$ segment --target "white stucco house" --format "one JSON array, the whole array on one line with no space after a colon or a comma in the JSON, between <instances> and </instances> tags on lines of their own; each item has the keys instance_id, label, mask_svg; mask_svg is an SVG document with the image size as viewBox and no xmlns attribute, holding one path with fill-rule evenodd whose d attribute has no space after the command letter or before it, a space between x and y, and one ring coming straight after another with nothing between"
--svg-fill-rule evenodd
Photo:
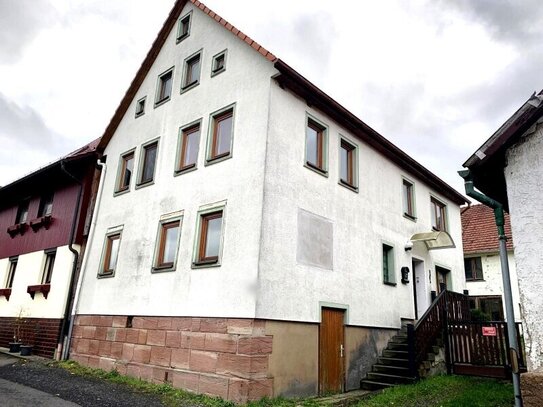
<instances>
[{"instance_id":1,"label":"white stucco house","mask_svg":"<svg viewBox=\"0 0 543 407\"><path fill-rule=\"evenodd\" d=\"M400 328L402 319L415 319L429 306L432 292L440 289L438 281L455 291L465 290L460 215L464 197L329 97L285 63L196 0L177 1L106 130L99 147L107 158L77 301L71 358L85 364L109 369L240 402L265 396L295 396L356 388L386 342ZM456 247L429 251L424 241L409 242L414 234L433 231L447 232Z\"/></svg>"},{"instance_id":2,"label":"white stucco house","mask_svg":"<svg viewBox=\"0 0 543 407\"><path fill-rule=\"evenodd\" d=\"M543 370L543 283L539 271L543 266L543 229L540 215L543 209L543 111L543 91L533 95L480 147L464 164L470 171L473 177L474 186L487 195L501 203L510 215L514 246L516 270L520 295L521 316L524 326L526 352L528 357L528 372L522 376L522 391L525 405L541 405L543 401L543 388L542 384Z\"/></svg>"},{"instance_id":3,"label":"white stucco house","mask_svg":"<svg viewBox=\"0 0 543 407\"><path fill-rule=\"evenodd\" d=\"M497 228L495 222L493 210L485 205L472 205L462 208L461 212L465 275L466 279L466 287L469 292L472 307L480 310L489 318L496 321L505 320L506 316L503 294L503 285L499 249L499 244ZM516 271L510 220L509 214L505 214L505 231L508 238L507 245L508 262L511 279L515 320L520 322L520 301Z\"/></svg>"}]
</instances>

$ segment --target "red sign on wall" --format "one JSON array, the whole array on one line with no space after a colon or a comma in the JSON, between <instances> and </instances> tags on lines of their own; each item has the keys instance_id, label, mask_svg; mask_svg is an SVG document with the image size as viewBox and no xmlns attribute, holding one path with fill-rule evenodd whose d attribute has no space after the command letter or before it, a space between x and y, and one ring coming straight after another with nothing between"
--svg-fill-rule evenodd
<instances>
[{"instance_id":1,"label":"red sign on wall","mask_svg":"<svg viewBox=\"0 0 543 407\"><path fill-rule=\"evenodd\" d=\"M482 332L483 336L497 336L497 332L496 327L482 327Z\"/></svg>"}]
</instances>

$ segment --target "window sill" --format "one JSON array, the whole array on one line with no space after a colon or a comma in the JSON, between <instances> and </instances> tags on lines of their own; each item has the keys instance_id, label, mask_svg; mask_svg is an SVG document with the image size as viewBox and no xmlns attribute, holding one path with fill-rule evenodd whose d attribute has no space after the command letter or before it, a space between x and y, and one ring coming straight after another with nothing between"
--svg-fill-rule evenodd
<instances>
[{"instance_id":1,"label":"window sill","mask_svg":"<svg viewBox=\"0 0 543 407\"><path fill-rule=\"evenodd\" d=\"M33 232L37 232L42 226L47 230L48 230L52 222L52 218L51 215L47 215L31 220L30 223L30 227L32 228Z\"/></svg>"},{"instance_id":2,"label":"window sill","mask_svg":"<svg viewBox=\"0 0 543 407\"><path fill-rule=\"evenodd\" d=\"M136 184L135 188L136 190L139 189L152 185L154 185L154 179L147 181L142 183Z\"/></svg>"},{"instance_id":3,"label":"window sill","mask_svg":"<svg viewBox=\"0 0 543 407\"><path fill-rule=\"evenodd\" d=\"M143 112L137 113L135 114L135 118L138 118L144 115L145 114L144 110Z\"/></svg>"},{"instance_id":4,"label":"window sill","mask_svg":"<svg viewBox=\"0 0 543 407\"><path fill-rule=\"evenodd\" d=\"M171 264L160 266L155 266L151 268L151 273L154 273L171 272L175 271L176 267L175 264Z\"/></svg>"},{"instance_id":5,"label":"window sill","mask_svg":"<svg viewBox=\"0 0 543 407\"><path fill-rule=\"evenodd\" d=\"M107 272L97 274L97 278L101 279L104 278L109 278L114 277L114 271L105 273Z\"/></svg>"},{"instance_id":6,"label":"window sill","mask_svg":"<svg viewBox=\"0 0 543 407\"><path fill-rule=\"evenodd\" d=\"M114 197L126 194L126 193L130 192L130 187L125 187L127 188L121 189L114 191L113 195Z\"/></svg>"},{"instance_id":7,"label":"window sill","mask_svg":"<svg viewBox=\"0 0 543 407\"><path fill-rule=\"evenodd\" d=\"M187 34L184 34L176 38L176 44L178 44L184 40L185 39L189 37L190 33L185 33Z\"/></svg>"},{"instance_id":8,"label":"window sill","mask_svg":"<svg viewBox=\"0 0 543 407\"><path fill-rule=\"evenodd\" d=\"M175 176L181 175L192 171L195 171L197 168L196 164L190 164L192 165L188 165L181 168L176 169L174 172L174 176Z\"/></svg>"},{"instance_id":9,"label":"window sill","mask_svg":"<svg viewBox=\"0 0 543 407\"><path fill-rule=\"evenodd\" d=\"M216 260L201 261L193 262L192 264L192 268L200 268L217 267L221 266L221 265L218 259Z\"/></svg>"},{"instance_id":10,"label":"window sill","mask_svg":"<svg viewBox=\"0 0 543 407\"><path fill-rule=\"evenodd\" d=\"M227 160L228 159L232 158L232 153L230 152L226 153L225 153L212 158L206 159L205 165L207 166L210 165Z\"/></svg>"},{"instance_id":11,"label":"window sill","mask_svg":"<svg viewBox=\"0 0 543 407\"><path fill-rule=\"evenodd\" d=\"M328 171L317 166L306 161L304 164L305 167L325 177L328 177Z\"/></svg>"},{"instance_id":12,"label":"window sill","mask_svg":"<svg viewBox=\"0 0 543 407\"><path fill-rule=\"evenodd\" d=\"M340 185L356 193L358 193L358 187L355 186L344 181L345 180L340 179L338 183Z\"/></svg>"},{"instance_id":13,"label":"window sill","mask_svg":"<svg viewBox=\"0 0 543 407\"><path fill-rule=\"evenodd\" d=\"M3 288L5 289L0 289L0 297L3 296L6 298L6 301L9 301L12 290L11 288Z\"/></svg>"},{"instance_id":14,"label":"window sill","mask_svg":"<svg viewBox=\"0 0 543 407\"><path fill-rule=\"evenodd\" d=\"M20 223L8 227L7 229L7 233L9 234L11 238L14 238L17 234L24 235L28 227L28 223Z\"/></svg>"},{"instance_id":15,"label":"window sill","mask_svg":"<svg viewBox=\"0 0 543 407\"><path fill-rule=\"evenodd\" d=\"M417 218L414 216L404 212L403 215L403 217L412 221L415 222L417 221Z\"/></svg>"},{"instance_id":16,"label":"window sill","mask_svg":"<svg viewBox=\"0 0 543 407\"><path fill-rule=\"evenodd\" d=\"M181 88L180 94L182 94L194 88L200 84L199 80L197 81L195 81L182 87Z\"/></svg>"},{"instance_id":17,"label":"window sill","mask_svg":"<svg viewBox=\"0 0 543 407\"><path fill-rule=\"evenodd\" d=\"M155 102L154 107L155 108L156 108L170 101L171 97L169 96L161 100Z\"/></svg>"},{"instance_id":18,"label":"window sill","mask_svg":"<svg viewBox=\"0 0 543 407\"><path fill-rule=\"evenodd\" d=\"M226 70L226 67L222 67L222 68L216 70L212 70L211 73L211 77L217 76L218 75Z\"/></svg>"},{"instance_id":19,"label":"window sill","mask_svg":"<svg viewBox=\"0 0 543 407\"><path fill-rule=\"evenodd\" d=\"M383 283L384 285L393 286L393 287L397 286L397 283L393 282L389 282L385 281Z\"/></svg>"},{"instance_id":20,"label":"window sill","mask_svg":"<svg viewBox=\"0 0 543 407\"><path fill-rule=\"evenodd\" d=\"M30 296L33 300L34 298L36 293L41 292L44 298L47 299L48 295L50 291L50 284L42 284L40 285L36 285L28 286L27 288L27 292Z\"/></svg>"},{"instance_id":21,"label":"window sill","mask_svg":"<svg viewBox=\"0 0 543 407\"><path fill-rule=\"evenodd\" d=\"M467 279L466 277L466 282L484 282L487 281L483 278L479 279Z\"/></svg>"}]
</instances>

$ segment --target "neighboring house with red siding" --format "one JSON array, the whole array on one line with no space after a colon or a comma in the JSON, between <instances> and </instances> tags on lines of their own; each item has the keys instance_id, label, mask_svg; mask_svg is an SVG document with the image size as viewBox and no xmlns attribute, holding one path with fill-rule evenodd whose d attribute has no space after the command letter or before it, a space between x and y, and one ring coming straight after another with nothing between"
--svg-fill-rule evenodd
<instances>
[{"instance_id":1,"label":"neighboring house with red siding","mask_svg":"<svg viewBox=\"0 0 543 407\"><path fill-rule=\"evenodd\" d=\"M16 337L25 344L32 345L34 353L42 356L53 357L61 342L61 329L67 330L67 324L63 324L66 309L70 307L70 289L75 283L74 272L86 240L86 220L89 215L96 184L94 180L97 156L96 148L99 139L28 175L0 188L0 346L5 347Z\"/></svg>"},{"instance_id":2,"label":"neighboring house with red siding","mask_svg":"<svg viewBox=\"0 0 543 407\"><path fill-rule=\"evenodd\" d=\"M461 215L462 227L462 235L464 254L464 266L466 278L466 286L471 297L472 307L480 310L493 320L505 320L505 303L503 299L503 289L498 234L492 209L484 205L472 205L462 209ZM511 232L510 215L505 213L505 231L508 238L507 247L515 316L516 321L520 321L520 302L518 284L513 248L513 240Z\"/></svg>"}]
</instances>

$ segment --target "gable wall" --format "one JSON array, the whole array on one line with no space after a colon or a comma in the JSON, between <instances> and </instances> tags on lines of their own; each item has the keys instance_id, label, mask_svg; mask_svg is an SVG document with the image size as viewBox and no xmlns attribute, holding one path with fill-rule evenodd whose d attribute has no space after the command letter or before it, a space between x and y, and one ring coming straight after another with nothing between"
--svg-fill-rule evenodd
<instances>
[{"instance_id":1,"label":"gable wall","mask_svg":"<svg viewBox=\"0 0 543 407\"><path fill-rule=\"evenodd\" d=\"M389 327L399 327L401 317L414 318L412 271L407 286L401 283L400 268L405 265L411 269L411 256L424 260L428 289L428 304L430 287L435 290L435 264L451 269L452 289L461 292L465 287L459 207L408 174L341 128L320 112L313 109L296 96L274 84L272 88L266 171L264 214L260 266L257 317L314 322L320 321L320 304L338 304L349 309L346 324ZM312 213L332 225L332 241L321 241L320 253L313 253L316 259L324 252L331 251L332 268L322 261L319 266L311 266L299 261L300 240L298 234L301 210ZM427 251L423 243L416 243L411 253L403 250L412 234L431 230L430 209L430 192L447 204L448 228L457 248ZM307 112L327 125L329 137L328 159L329 175L325 177L304 167L305 127ZM338 184L338 167L339 133L359 146L359 194ZM415 183L417 222L403 217L402 201L402 175ZM396 286L384 285L382 281L382 243L394 245ZM311 238L319 239L320 234L315 233ZM304 239L312 233L304 231Z\"/></svg>"},{"instance_id":2,"label":"gable wall","mask_svg":"<svg viewBox=\"0 0 543 407\"><path fill-rule=\"evenodd\" d=\"M272 64L249 46L199 10L188 4L181 15L193 9L191 35L176 46L176 25L170 34L136 96L106 149L108 165L94 238L88 249L88 260L82 287L79 314L173 315L252 317L255 309L254 287L256 279L263 185L263 169L270 77L273 73ZM202 205L227 200L224 222L224 241L221 267L192 269L191 265L198 209ZM160 136L154 185L134 190L135 177L133 177L130 192L114 197L113 193L117 175L119 158L122 153L136 147L135 174L139 168L141 144ZM176 271L151 274L152 261L160 215L184 210ZM208 166L204 163L210 113L236 102L234 124L233 158ZM202 123L197 170L176 177L174 171L179 127L201 118ZM116 271L113 278L96 279L107 228L124 225ZM200 85L180 95L183 60L201 48L203 52ZM158 75L175 65L172 99L159 107L153 108ZM214 77L210 77L212 56L228 48L226 71ZM145 114L135 119L136 100L147 95Z\"/></svg>"}]
</instances>

